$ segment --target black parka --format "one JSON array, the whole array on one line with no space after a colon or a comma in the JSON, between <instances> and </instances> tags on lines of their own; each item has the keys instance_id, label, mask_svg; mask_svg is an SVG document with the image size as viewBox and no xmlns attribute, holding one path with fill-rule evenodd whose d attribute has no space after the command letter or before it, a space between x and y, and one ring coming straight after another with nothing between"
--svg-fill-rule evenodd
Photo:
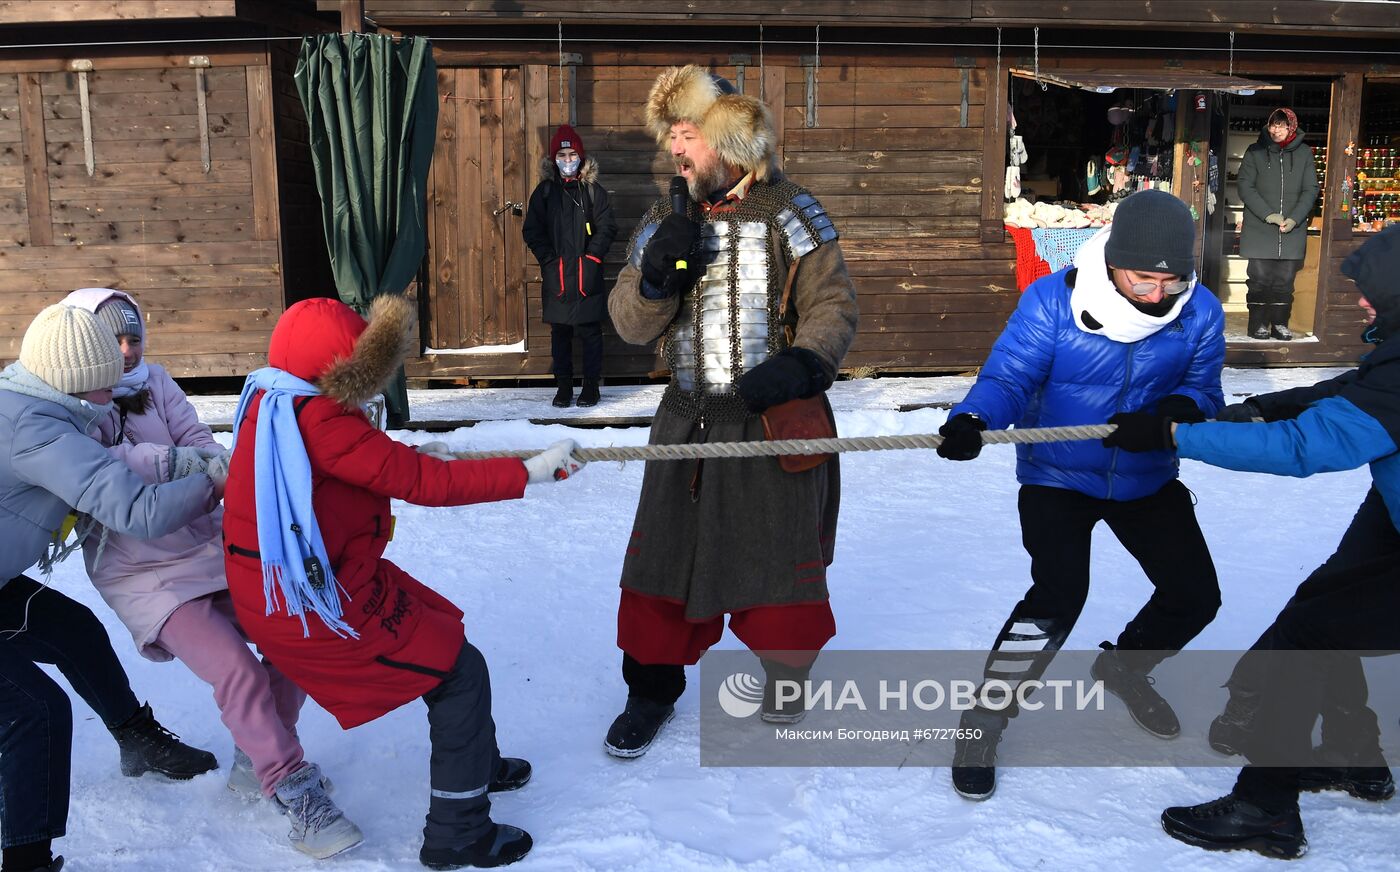
<instances>
[{"instance_id":1,"label":"black parka","mask_svg":"<svg viewBox=\"0 0 1400 872\"><path fill-rule=\"evenodd\" d=\"M563 181L551 157L541 169L544 177L531 196L522 231L523 239L539 263L542 275L543 318L547 323L575 325L602 321L607 311L603 264L617 231L607 192L598 180L597 162L591 157L585 161L577 179Z\"/></svg>"}]
</instances>

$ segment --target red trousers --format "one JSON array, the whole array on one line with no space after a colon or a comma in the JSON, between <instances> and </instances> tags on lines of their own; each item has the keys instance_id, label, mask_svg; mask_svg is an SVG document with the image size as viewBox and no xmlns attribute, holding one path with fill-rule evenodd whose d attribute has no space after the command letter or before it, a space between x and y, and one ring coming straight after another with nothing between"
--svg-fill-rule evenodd
<instances>
[{"instance_id":1,"label":"red trousers","mask_svg":"<svg viewBox=\"0 0 1400 872\"><path fill-rule=\"evenodd\" d=\"M642 664L692 665L721 638L724 627L723 614L699 621L686 620L684 604L641 594L623 588L618 615L618 647ZM756 607L729 614L729 627L746 646L766 657L773 651L771 658L797 668L809 665L823 646L836 634L835 622L829 601Z\"/></svg>"}]
</instances>

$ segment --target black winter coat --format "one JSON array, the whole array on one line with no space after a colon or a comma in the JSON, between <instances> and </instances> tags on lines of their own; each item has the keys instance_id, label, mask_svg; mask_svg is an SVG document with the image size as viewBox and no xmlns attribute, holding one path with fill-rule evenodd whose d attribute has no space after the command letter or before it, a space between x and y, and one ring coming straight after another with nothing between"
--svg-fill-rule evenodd
<instances>
[{"instance_id":1,"label":"black winter coat","mask_svg":"<svg viewBox=\"0 0 1400 872\"><path fill-rule=\"evenodd\" d=\"M542 273L543 318L547 323L575 325L602 321L607 311L603 264L617 231L607 192L597 180L598 172L596 161L591 157L586 160L577 180L562 181L551 157L541 169L545 178L531 196L522 231L524 241L534 254Z\"/></svg>"}]
</instances>

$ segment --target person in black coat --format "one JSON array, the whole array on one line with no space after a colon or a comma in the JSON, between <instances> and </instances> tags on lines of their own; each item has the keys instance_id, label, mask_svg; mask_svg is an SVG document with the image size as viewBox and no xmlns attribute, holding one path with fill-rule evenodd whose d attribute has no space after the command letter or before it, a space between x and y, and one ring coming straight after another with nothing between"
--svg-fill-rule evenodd
<instances>
[{"instance_id":1,"label":"person in black coat","mask_svg":"<svg viewBox=\"0 0 1400 872\"><path fill-rule=\"evenodd\" d=\"M558 389L552 405L566 408L573 399L572 341L576 332L583 344L583 385L577 405L590 407L598 402L603 355L601 321L607 310L603 262L618 231L606 189L599 183L597 162L586 154L582 141L570 125L561 125L550 141L550 156L541 168L543 179L532 194L521 234L540 265L542 275L543 319L551 325L553 369Z\"/></svg>"}]
</instances>

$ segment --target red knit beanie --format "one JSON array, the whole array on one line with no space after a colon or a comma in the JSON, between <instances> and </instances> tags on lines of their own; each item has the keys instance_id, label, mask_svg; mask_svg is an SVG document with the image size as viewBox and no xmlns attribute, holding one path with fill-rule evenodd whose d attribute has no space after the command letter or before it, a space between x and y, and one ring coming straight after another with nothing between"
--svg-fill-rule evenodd
<instances>
[{"instance_id":1,"label":"red knit beanie","mask_svg":"<svg viewBox=\"0 0 1400 872\"><path fill-rule=\"evenodd\" d=\"M581 165L586 159L586 154L583 143L574 129L569 124L564 124L557 129L551 138L549 156L552 160L560 148L567 147L572 148L578 153Z\"/></svg>"}]
</instances>

